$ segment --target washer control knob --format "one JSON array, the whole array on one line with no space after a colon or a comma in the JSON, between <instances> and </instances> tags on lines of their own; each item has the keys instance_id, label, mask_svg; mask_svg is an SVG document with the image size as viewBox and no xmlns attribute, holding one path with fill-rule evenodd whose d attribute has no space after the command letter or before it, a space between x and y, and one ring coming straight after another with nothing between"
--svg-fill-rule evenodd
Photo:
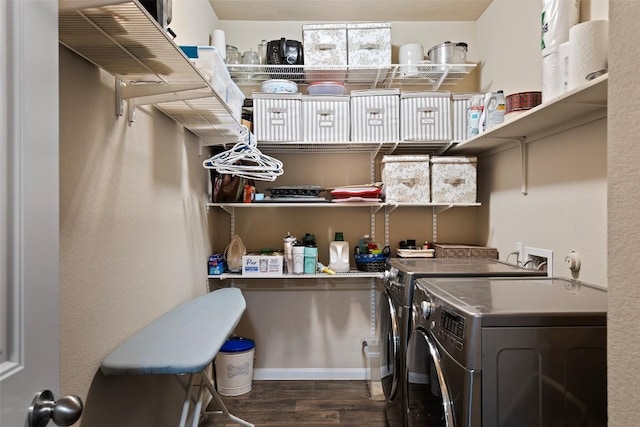
<instances>
[{"instance_id":1,"label":"washer control knob","mask_svg":"<svg viewBox=\"0 0 640 427\"><path fill-rule=\"evenodd\" d=\"M384 275L385 279L388 281L393 281L397 279L399 271L397 268L393 267L392 266L389 270L385 270Z\"/></svg>"},{"instance_id":2,"label":"washer control knob","mask_svg":"<svg viewBox=\"0 0 640 427\"><path fill-rule=\"evenodd\" d=\"M429 300L424 300L420 302L420 314L422 318L427 319L428 319L433 310L433 303Z\"/></svg>"}]
</instances>

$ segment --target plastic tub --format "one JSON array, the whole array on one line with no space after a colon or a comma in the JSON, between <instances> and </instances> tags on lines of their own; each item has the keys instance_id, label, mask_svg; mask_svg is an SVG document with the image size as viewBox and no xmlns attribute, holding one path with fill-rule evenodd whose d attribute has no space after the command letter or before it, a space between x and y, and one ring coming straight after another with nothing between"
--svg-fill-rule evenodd
<instances>
[{"instance_id":1,"label":"plastic tub","mask_svg":"<svg viewBox=\"0 0 640 427\"><path fill-rule=\"evenodd\" d=\"M363 347L367 373L367 381L370 393L371 399L375 401L381 401L385 399L381 383L380 368L380 355L378 341L376 340L368 340Z\"/></svg>"},{"instance_id":2,"label":"plastic tub","mask_svg":"<svg viewBox=\"0 0 640 427\"><path fill-rule=\"evenodd\" d=\"M266 81L262 83L261 87L262 93L298 93L298 88L296 83L292 81L288 80L276 79L272 79Z\"/></svg>"},{"instance_id":3,"label":"plastic tub","mask_svg":"<svg viewBox=\"0 0 640 427\"><path fill-rule=\"evenodd\" d=\"M255 344L253 340L240 337L232 337L227 340L218 353L215 359L215 363L217 388L219 394L226 396L238 396L249 392L252 386L253 366L253 361L255 349Z\"/></svg>"},{"instance_id":4,"label":"plastic tub","mask_svg":"<svg viewBox=\"0 0 640 427\"><path fill-rule=\"evenodd\" d=\"M310 83L307 90L309 95L345 95L347 91L345 86L338 82L314 82Z\"/></svg>"}]
</instances>

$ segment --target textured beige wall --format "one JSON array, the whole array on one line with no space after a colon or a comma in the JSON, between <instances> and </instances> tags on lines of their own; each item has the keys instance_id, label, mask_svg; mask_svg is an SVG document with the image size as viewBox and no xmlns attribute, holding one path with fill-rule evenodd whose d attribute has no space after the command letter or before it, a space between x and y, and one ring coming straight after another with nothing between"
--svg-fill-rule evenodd
<instances>
[{"instance_id":1,"label":"textured beige wall","mask_svg":"<svg viewBox=\"0 0 640 427\"><path fill-rule=\"evenodd\" d=\"M174 378L105 378L99 371L100 362L112 349L141 328L180 303L205 293L207 289L205 263L210 250L204 205L207 195L206 181L198 154L199 141L193 135L154 108L142 108L136 111L136 122L128 127L125 117L115 116L114 79L61 46L60 55L60 305L61 381L62 392L80 395L87 404L82 425L99 426L128 425L132 426L149 425L148 420L159 416L177 424L179 397L170 395L180 389ZM136 399L146 400L149 386L159 391L160 404L167 397L166 405L135 405ZM104 402L120 402L123 406L105 411Z\"/></svg>"},{"instance_id":2,"label":"textured beige wall","mask_svg":"<svg viewBox=\"0 0 640 427\"><path fill-rule=\"evenodd\" d=\"M637 325L640 320L640 288L638 281L640 274L639 259L640 219L639 212L640 152L637 142L640 126L638 102L640 95L640 77L637 72L640 62L637 54L638 26L640 19L640 3L634 0L611 0L610 15L610 56L608 156L608 252L609 298L608 335L609 426L618 427L637 425L640 413L637 397L640 392L640 371L638 363L638 350L640 346L640 329Z\"/></svg>"}]
</instances>

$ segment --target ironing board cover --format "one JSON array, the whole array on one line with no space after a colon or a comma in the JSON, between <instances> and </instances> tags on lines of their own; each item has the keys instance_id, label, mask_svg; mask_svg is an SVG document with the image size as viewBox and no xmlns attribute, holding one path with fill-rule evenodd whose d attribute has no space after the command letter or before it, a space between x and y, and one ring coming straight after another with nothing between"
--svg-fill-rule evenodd
<instances>
[{"instance_id":1,"label":"ironing board cover","mask_svg":"<svg viewBox=\"0 0 640 427\"><path fill-rule=\"evenodd\" d=\"M106 375L145 374L184 374L201 372L212 361L228 337L237 325L246 307L246 302L240 290L236 288L222 288L189 301L173 309L142 329L129 339L118 346L102 361L101 370Z\"/></svg>"}]
</instances>

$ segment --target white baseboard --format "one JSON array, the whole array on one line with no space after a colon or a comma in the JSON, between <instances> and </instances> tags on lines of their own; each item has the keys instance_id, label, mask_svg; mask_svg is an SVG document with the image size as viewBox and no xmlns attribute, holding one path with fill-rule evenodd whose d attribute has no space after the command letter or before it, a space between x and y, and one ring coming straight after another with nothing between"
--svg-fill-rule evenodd
<instances>
[{"instance_id":1,"label":"white baseboard","mask_svg":"<svg viewBox=\"0 0 640 427\"><path fill-rule=\"evenodd\" d=\"M262 369L253 369L253 380L366 380L368 371L364 368L293 368L289 369L266 368Z\"/></svg>"}]
</instances>

